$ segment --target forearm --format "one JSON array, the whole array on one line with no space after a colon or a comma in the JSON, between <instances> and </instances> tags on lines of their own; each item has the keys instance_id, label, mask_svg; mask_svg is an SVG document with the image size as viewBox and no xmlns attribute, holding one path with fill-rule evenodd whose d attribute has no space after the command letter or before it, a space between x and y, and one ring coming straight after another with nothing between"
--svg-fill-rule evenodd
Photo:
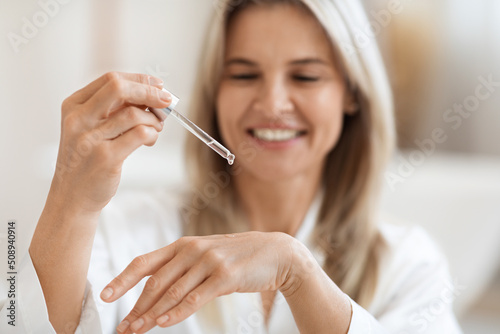
<instances>
[{"instance_id":1,"label":"forearm","mask_svg":"<svg viewBox=\"0 0 500 334\"><path fill-rule=\"evenodd\" d=\"M30 255L42 288L46 302L50 321L57 333L73 333L79 322L92 246L98 219L98 214L82 214L70 208L64 200L58 200L49 194L47 202L36 228L29 250Z\"/></svg>"},{"instance_id":2,"label":"forearm","mask_svg":"<svg viewBox=\"0 0 500 334\"><path fill-rule=\"evenodd\" d=\"M295 264L288 282L280 289L286 299L293 314L296 323L301 333L311 333L346 334L349 328L351 317L351 305L349 299L340 289L328 276L308 251L303 251L301 255L296 256Z\"/></svg>"}]
</instances>

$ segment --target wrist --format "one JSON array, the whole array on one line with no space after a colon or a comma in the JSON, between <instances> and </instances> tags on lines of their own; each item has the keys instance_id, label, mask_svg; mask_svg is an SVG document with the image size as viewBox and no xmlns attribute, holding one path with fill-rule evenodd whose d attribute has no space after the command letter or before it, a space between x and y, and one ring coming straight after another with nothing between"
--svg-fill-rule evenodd
<instances>
[{"instance_id":1,"label":"wrist","mask_svg":"<svg viewBox=\"0 0 500 334\"><path fill-rule=\"evenodd\" d=\"M294 240L290 243L292 248L289 269L287 274L285 280L279 290L286 298L298 293L301 287L310 280L314 279L321 270L321 267L307 247L299 241L291 237Z\"/></svg>"},{"instance_id":2,"label":"wrist","mask_svg":"<svg viewBox=\"0 0 500 334\"><path fill-rule=\"evenodd\" d=\"M79 196L75 190L64 186L64 184L59 182L54 179L51 185L44 208L44 213L47 213L52 216L56 215L60 218L67 219L77 219L79 218L87 221L92 220L97 220L102 210L91 210L84 205L79 199Z\"/></svg>"}]
</instances>

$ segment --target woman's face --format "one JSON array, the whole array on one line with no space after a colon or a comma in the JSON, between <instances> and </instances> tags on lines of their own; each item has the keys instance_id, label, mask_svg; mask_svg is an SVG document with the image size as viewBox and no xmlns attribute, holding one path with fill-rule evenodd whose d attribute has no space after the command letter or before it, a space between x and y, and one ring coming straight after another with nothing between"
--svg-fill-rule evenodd
<instances>
[{"instance_id":1,"label":"woman's face","mask_svg":"<svg viewBox=\"0 0 500 334\"><path fill-rule=\"evenodd\" d=\"M318 175L321 171L327 155L337 143L342 127L345 86L341 75L335 66L332 48L321 26L311 15L296 7L282 4L269 6L252 6L235 15L228 28L223 74L217 97L217 119L223 141L234 154L244 173L249 173L255 178L270 181L280 180L298 176Z\"/></svg>"}]
</instances>

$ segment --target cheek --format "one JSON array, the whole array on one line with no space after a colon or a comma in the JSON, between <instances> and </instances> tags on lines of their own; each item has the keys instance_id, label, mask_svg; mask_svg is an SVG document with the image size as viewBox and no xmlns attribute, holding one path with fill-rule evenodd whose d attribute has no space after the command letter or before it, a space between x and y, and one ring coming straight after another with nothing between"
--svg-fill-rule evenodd
<instances>
[{"instance_id":1,"label":"cheek","mask_svg":"<svg viewBox=\"0 0 500 334\"><path fill-rule=\"evenodd\" d=\"M217 98L216 105L218 126L222 138L225 144L232 148L237 144L235 136L237 135L239 127L238 125L243 113L243 104L239 96L235 92L225 85L221 85Z\"/></svg>"},{"instance_id":2,"label":"cheek","mask_svg":"<svg viewBox=\"0 0 500 334\"><path fill-rule=\"evenodd\" d=\"M326 154L334 148L340 136L343 126L344 113L343 112L343 103L342 96L340 95L333 99L331 96L327 99L317 99L316 102L311 109L317 112L311 117L310 121L313 126L313 146L317 147L319 153Z\"/></svg>"}]
</instances>

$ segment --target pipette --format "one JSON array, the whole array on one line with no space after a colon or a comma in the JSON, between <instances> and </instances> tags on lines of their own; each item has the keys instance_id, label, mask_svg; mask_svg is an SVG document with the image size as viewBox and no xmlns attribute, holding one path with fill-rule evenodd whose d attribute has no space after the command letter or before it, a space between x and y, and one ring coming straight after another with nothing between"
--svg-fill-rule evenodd
<instances>
[{"instance_id":1,"label":"pipette","mask_svg":"<svg viewBox=\"0 0 500 334\"><path fill-rule=\"evenodd\" d=\"M205 132L195 124L174 109L179 102L179 98L164 88L161 90L168 92L172 97L172 101L169 107L161 109L155 108L149 108L149 110L155 114L161 121L164 121L167 117L169 115L173 116L177 121L198 138L208 146L228 161L229 165L231 165L234 163L235 157L230 151Z\"/></svg>"}]
</instances>

